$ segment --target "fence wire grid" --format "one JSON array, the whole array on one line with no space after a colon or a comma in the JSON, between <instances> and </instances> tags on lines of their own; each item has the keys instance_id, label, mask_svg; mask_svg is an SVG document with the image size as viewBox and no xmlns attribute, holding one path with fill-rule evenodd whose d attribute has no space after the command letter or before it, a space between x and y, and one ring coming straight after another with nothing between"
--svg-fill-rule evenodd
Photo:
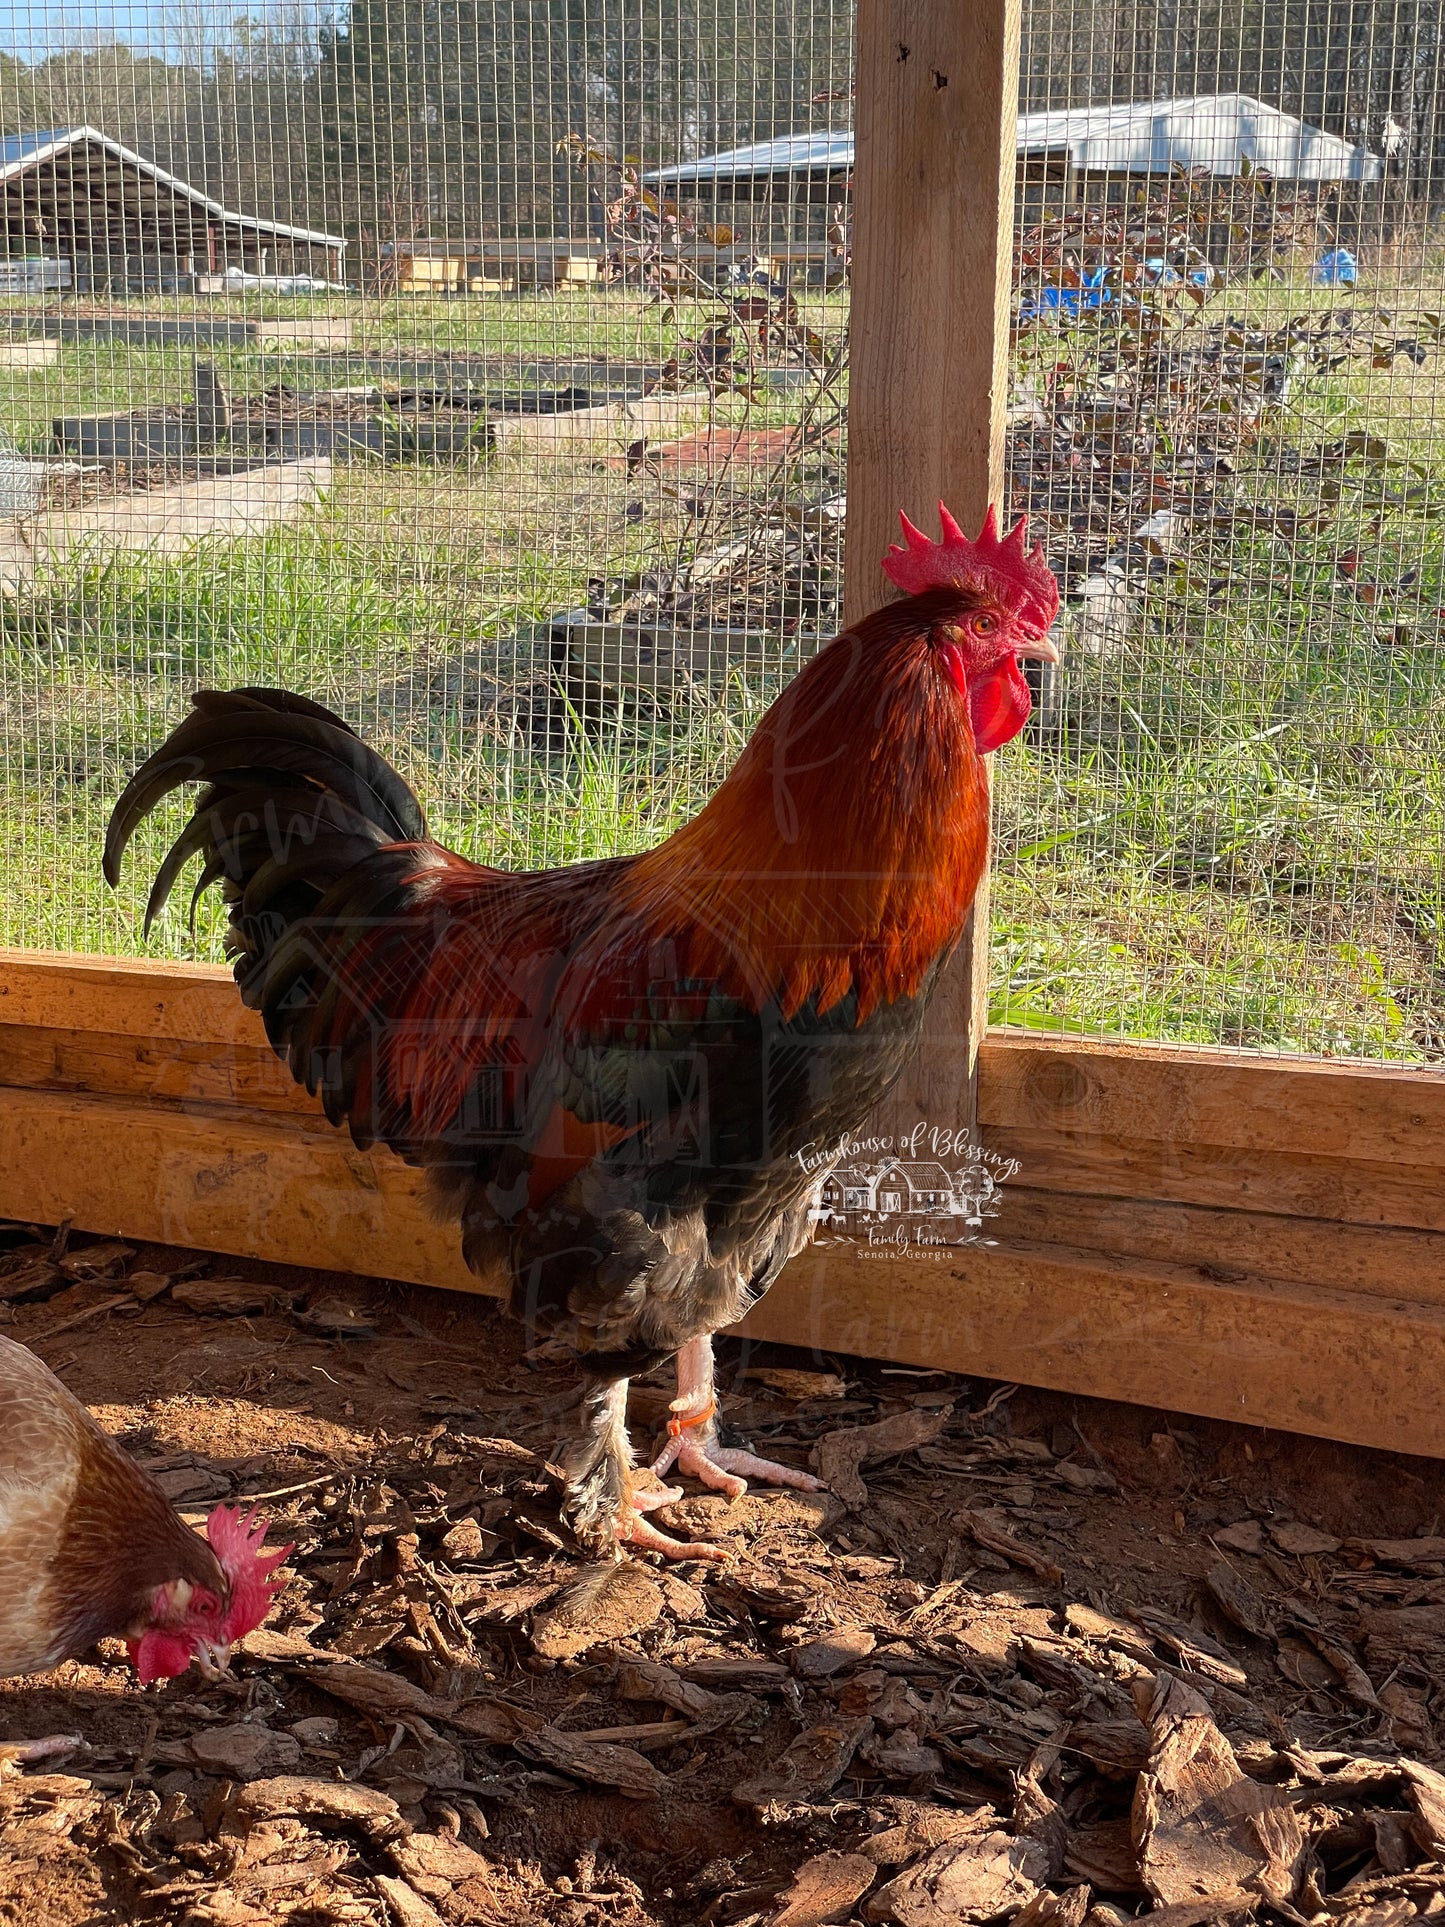
<instances>
[{"instance_id":1,"label":"fence wire grid","mask_svg":"<svg viewBox=\"0 0 1445 1927\"><path fill-rule=\"evenodd\" d=\"M699 807L784 681L838 626L845 508L853 14L843 0L367 0L102 4L13 10L0 57L0 942L59 950L219 956L216 908L139 932L143 887L178 818L143 833L119 897L100 882L99 844L111 800L199 686L283 684L338 708L413 781L440 838L483 860L532 868L645 846ZM1443 1055L1440 371L1445 258L1437 216L1445 127L1436 0L1259 0L1227 6L1024 5L1006 496L1033 519L1065 588L1064 663L1043 681L1026 736L997 757L992 1016L1034 1028L1431 1063Z\"/></svg>"}]
</instances>

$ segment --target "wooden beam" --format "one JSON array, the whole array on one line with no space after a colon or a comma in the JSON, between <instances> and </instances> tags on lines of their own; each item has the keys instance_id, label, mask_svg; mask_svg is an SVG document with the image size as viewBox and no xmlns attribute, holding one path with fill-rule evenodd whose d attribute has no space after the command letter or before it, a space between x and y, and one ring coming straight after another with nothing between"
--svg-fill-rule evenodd
<instances>
[{"instance_id":1,"label":"wooden beam","mask_svg":"<svg viewBox=\"0 0 1445 1927\"><path fill-rule=\"evenodd\" d=\"M795 1344L937 1366L1405 1450L1445 1455L1445 1229L1431 1229L1445 1171L1445 1115L1433 1072L993 1033L980 1052L981 1109L986 1140L1029 1147L1022 1171L1004 1184L989 1243L911 1255L836 1246L803 1254L746 1322L747 1332ZM431 1219L421 1177L384 1151L359 1152L287 1078L224 968L0 952L0 1215L50 1224L70 1216L81 1229L472 1291L488 1289L462 1265L455 1230ZM1160 1198L1144 1188L1168 1181L1183 1195ZM1137 1137L1111 1136L1122 1117Z\"/></svg>"},{"instance_id":2,"label":"wooden beam","mask_svg":"<svg viewBox=\"0 0 1445 1927\"><path fill-rule=\"evenodd\" d=\"M1019 1247L962 1251L935 1265L865 1260L816 1251L794 1260L780 1282L749 1315L742 1329L759 1338L997 1378L1424 1455L1445 1456L1445 1405L1438 1393L1445 1367L1445 1307L1379 1298L1364 1300L1326 1286L1289 1286L1266 1280L1210 1281L1188 1266L1111 1260L1062 1247Z\"/></svg>"},{"instance_id":3,"label":"wooden beam","mask_svg":"<svg viewBox=\"0 0 1445 1927\"><path fill-rule=\"evenodd\" d=\"M421 1177L386 1151L362 1152L327 1124L221 1107L143 1105L112 1098L7 1089L0 1105L0 1216L52 1225L69 1218L86 1230L286 1263L477 1291L485 1289L462 1262L457 1231L431 1217Z\"/></svg>"},{"instance_id":4,"label":"wooden beam","mask_svg":"<svg viewBox=\"0 0 1445 1927\"><path fill-rule=\"evenodd\" d=\"M886 588L879 561L897 535L900 508L931 529L940 499L973 531L1002 493L1018 82L1020 0L858 0L845 590L845 617L854 622L880 605ZM987 887L984 883L960 947L934 997L922 1048L874 1125L905 1131L919 1118L971 1129L976 1105L976 1061L987 1013Z\"/></svg>"},{"instance_id":5,"label":"wooden beam","mask_svg":"<svg viewBox=\"0 0 1445 1927\"><path fill-rule=\"evenodd\" d=\"M1020 1132L986 1129L983 1134L990 1148L1017 1161L1020 1175L1033 1185L1061 1193L1210 1205L1223 1209L1272 1212L1289 1217L1445 1231L1445 1155L1426 1165L1368 1162L1285 1151L1242 1151L1183 1140L1143 1140L1103 1135L1085 1140L1047 1130Z\"/></svg>"},{"instance_id":6,"label":"wooden beam","mask_svg":"<svg viewBox=\"0 0 1445 1927\"><path fill-rule=\"evenodd\" d=\"M65 1028L0 1023L0 1087L120 1097L140 1104L224 1105L314 1119L318 1106L267 1044L212 1043L134 1033L78 1032Z\"/></svg>"},{"instance_id":7,"label":"wooden beam","mask_svg":"<svg viewBox=\"0 0 1445 1927\"><path fill-rule=\"evenodd\" d=\"M1445 1081L1436 1070L1312 1058L1269 1058L1250 1051L1075 1039L1043 1041L1038 1034L1004 1029L990 1033L990 1077L980 1122L999 1131L1048 1131L1071 1143L1113 1132L1140 1139L1230 1147L1243 1151L1300 1153L1381 1163L1434 1163L1445 1148Z\"/></svg>"},{"instance_id":8,"label":"wooden beam","mask_svg":"<svg viewBox=\"0 0 1445 1927\"><path fill-rule=\"evenodd\" d=\"M845 597L849 621L877 607L885 595L879 560L897 534L900 508L928 527L942 498L970 531L1001 492L1011 284L1019 38L1019 0L858 0Z\"/></svg>"},{"instance_id":9,"label":"wooden beam","mask_svg":"<svg viewBox=\"0 0 1445 1927\"><path fill-rule=\"evenodd\" d=\"M1066 1048L1024 1033L995 1032L980 1113L981 1132L992 1150L1019 1161L1020 1185L1054 1196L1211 1207L1240 1216L1309 1221L1341 1231L1348 1224L1445 1233L1445 1084L1434 1071L1313 1059L1265 1059L1247 1052L1070 1041ZM1279 1276L1279 1234L1236 1261L1257 1266L1267 1242L1274 1254L1264 1268Z\"/></svg>"},{"instance_id":10,"label":"wooden beam","mask_svg":"<svg viewBox=\"0 0 1445 1927\"><path fill-rule=\"evenodd\" d=\"M1242 1282L1256 1276L1287 1285L1327 1283L1339 1291L1445 1307L1445 1233L1294 1217L1262 1211L1055 1191L1028 1182L1026 1174L1003 1185L998 1215L987 1223L989 1236L1006 1245L1074 1247L1095 1252L1099 1262L1127 1267L1136 1259L1189 1264L1201 1282ZM983 1083L986 1090L991 1060L986 1046Z\"/></svg>"},{"instance_id":11,"label":"wooden beam","mask_svg":"<svg viewBox=\"0 0 1445 1927\"><path fill-rule=\"evenodd\" d=\"M180 965L149 959L127 959L0 948L0 1024L57 1028L80 1032L109 1032L156 1039L187 1039L214 1044L241 1044L266 1048L265 1034L257 1016L242 1005L231 971L223 965Z\"/></svg>"}]
</instances>

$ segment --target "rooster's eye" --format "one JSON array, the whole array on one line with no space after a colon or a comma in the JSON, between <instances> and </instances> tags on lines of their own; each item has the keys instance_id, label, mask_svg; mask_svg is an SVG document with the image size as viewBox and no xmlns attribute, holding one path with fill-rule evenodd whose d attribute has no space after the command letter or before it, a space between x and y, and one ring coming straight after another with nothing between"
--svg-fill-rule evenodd
<instances>
[{"instance_id":1,"label":"rooster's eye","mask_svg":"<svg viewBox=\"0 0 1445 1927\"><path fill-rule=\"evenodd\" d=\"M979 612L970 617L970 627L975 635L984 636L992 634L997 628L997 618L988 612Z\"/></svg>"}]
</instances>

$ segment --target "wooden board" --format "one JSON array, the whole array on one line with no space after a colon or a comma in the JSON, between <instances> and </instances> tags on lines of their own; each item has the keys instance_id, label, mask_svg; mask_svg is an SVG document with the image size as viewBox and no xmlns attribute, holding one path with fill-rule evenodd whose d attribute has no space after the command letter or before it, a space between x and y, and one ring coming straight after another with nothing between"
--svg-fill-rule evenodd
<instances>
[{"instance_id":1,"label":"wooden board","mask_svg":"<svg viewBox=\"0 0 1445 1927\"><path fill-rule=\"evenodd\" d=\"M87 1230L287 1263L471 1290L485 1289L461 1261L456 1232L431 1218L421 1179L388 1152L359 1152L346 1135L324 1124L221 1107L179 1109L97 1096L6 1090L0 1108L0 1216L51 1225L69 1218Z\"/></svg>"},{"instance_id":2,"label":"wooden board","mask_svg":"<svg viewBox=\"0 0 1445 1927\"><path fill-rule=\"evenodd\" d=\"M1064 1047L1028 1033L994 1032L989 1093L980 1121L1001 1130L1043 1129L1080 1140L1111 1131L1139 1139L1178 1140L1257 1151L1287 1150L1373 1162L1429 1163L1445 1141L1445 1080L1438 1071L1304 1058L1270 1058L1246 1051L1071 1040Z\"/></svg>"},{"instance_id":3,"label":"wooden board","mask_svg":"<svg viewBox=\"0 0 1445 1927\"><path fill-rule=\"evenodd\" d=\"M814 1252L794 1261L780 1286L751 1313L744 1328L758 1337L998 1378L1419 1454L1445 1457L1445 1405L1438 1394L1445 1366L1445 1308L1260 1280L1211 1284L1181 1265L1101 1260L1098 1253L1020 1246L967 1252L948 1264L870 1263Z\"/></svg>"},{"instance_id":4,"label":"wooden board","mask_svg":"<svg viewBox=\"0 0 1445 1927\"><path fill-rule=\"evenodd\" d=\"M267 1045L213 1043L187 1038L116 1034L0 1023L0 1085L62 1093L117 1096L144 1103L156 1099L185 1106L218 1104L314 1118L317 1106Z\"/></svg>"},{"instance_id":5,"label":"wooden board","mask_svg":"<svg viewBox=\"0 0 1445 1927\"><path fill-rule=\"evenodd\" d=\"M1445 1151L1434 1165L1385 1164L1280 1151L1240 1151L1179 1139L1141 1140L1100 1136L1085 1140L1045 1131L1017 1132L984 1129L989 1147L1018 1160L1021 1175L1034 1185L1064 1193L1201 1204L1236 1211L1266 1211L1292 1217L1445 1231Z\"/></svg>"},{"instance_id":6,"label":"wooden board","mask_svg":"<svg viewBox=\"0 0 1445 1927\"><path fill-rule=\"evenodd\" d=\"M1431 1072L1254 1057L1242 1052L1154 1049L993 1031L979 1052L979 1097L985 1140L1022 1160L986 1230L996 1242L903 1261L836 1246L803 1255L747 1321L748 1332L804 1346L885 1357L1418 1452L1445 1454L1445 1228L1438 1227L1445 1145L1439 1089ZM431 1219L421 1178L385 1151L360 1152L293 1086L223 968L0 953L0 1215L50 1224L68 1216L87 1230L466 1290L497 1288L463 1267L454 1230Z\"/></svg>"},{"instance_id":7,"label":"wooden board","mask_svg":"<svg viewBox=\"0 0 1445 1927\"><path fill-rule=\"evenodd\" d=\"M1241 1283L1254 1276L1290 1285L1324 1282L1341 1291L1445 1306L1445 1233L1305 1219L1268 1213L1053 1191L1032 1186L1022 1177L1003 1186L1001 1212L989 1225L989 1234L1004 1243L1086 1248L1097 1253L1100 1261L1128 1265L1136 1259L1189 1263L1202 1282Z\"/></svg>"},{"instance_id":8,"label":"wooden board","mask_svg":"<svg viewBox=\"0 0 1445 1927\"><path fill-rule=\"evenodd\" d=\"M97 1031L157 1039L182 1038L266 1048L266 1039L257 1017L241 1005L231 971L222 965L201 964L181 966L144 959L124 959L63 953L0 949L0 1023L67 1029L79 1033Z\"/></svg>"}]
</instances>

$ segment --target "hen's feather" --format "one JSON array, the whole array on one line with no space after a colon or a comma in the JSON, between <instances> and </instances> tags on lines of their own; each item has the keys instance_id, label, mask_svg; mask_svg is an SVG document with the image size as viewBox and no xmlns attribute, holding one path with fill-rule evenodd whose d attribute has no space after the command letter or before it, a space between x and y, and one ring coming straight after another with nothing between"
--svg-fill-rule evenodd
<instances>
[{"instance_id":1,"label":"hen's feather","mask_svg":"<svg viewBox=\"0 0 1445 1927\"><path fill-rule=\"evenodd\" d=\"M122 1633L144 1616L157 1587L180 1577L224 1594L226 1584L213 1553L178 1518L164 1494L31 1351L0 1337L0 1677L42 1670L88 1649L102 1636Z\"/></svg>"}]
</instances>

